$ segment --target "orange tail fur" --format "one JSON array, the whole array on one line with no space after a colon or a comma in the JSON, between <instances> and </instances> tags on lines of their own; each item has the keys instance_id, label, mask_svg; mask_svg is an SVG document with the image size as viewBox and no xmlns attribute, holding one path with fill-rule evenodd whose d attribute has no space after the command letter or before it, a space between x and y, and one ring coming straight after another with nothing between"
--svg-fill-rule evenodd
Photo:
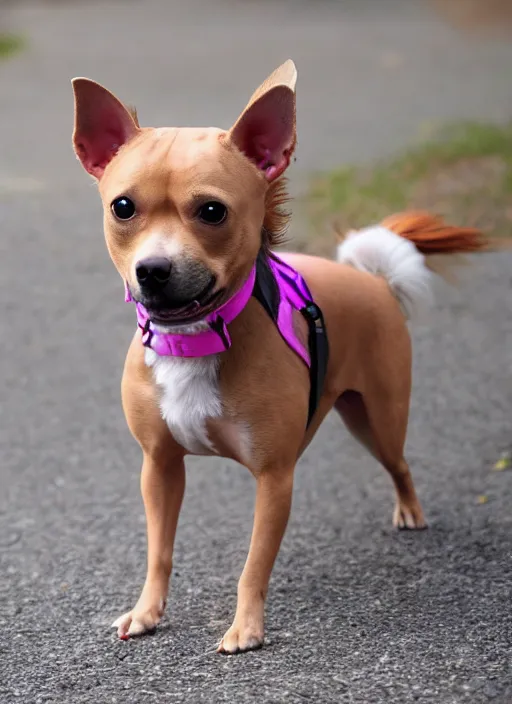
<instances>
[{"instance_id":1,"label":"orange tail fur","mask_svg":"<svg viewBox=\"0 0 512 704\"><path fill-rule=\"evenodd\" d=\"M480 230L473 228L461 228L448 225L440 218L423 211L410 211L389 216L382 221L381 225L412 242L421 253L425 255L470 253L484 251L490 249L490 242Z\"/></svg>"}]
</instances>

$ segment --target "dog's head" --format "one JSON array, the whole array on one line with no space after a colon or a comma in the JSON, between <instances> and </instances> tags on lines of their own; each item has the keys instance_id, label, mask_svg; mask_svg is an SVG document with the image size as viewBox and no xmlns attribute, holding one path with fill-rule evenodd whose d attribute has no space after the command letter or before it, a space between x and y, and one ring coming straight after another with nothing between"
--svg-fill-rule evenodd
<instances>
[{"instance_id":1,"label":"dog's head","mask_svg":"<svg viewBox=\"0 0 512 704\"><path fill-rule=\"evenodd\" d=\"M214 128L140 128L134 111L127 109L115 96L95 82L82 78L74 79L75 108L74 149L83 166L98 182L104 209L104 226L107 245L114 264L128 286L133 298L144 305L155 323L166 326L198 321L232 295L247 277L262 244L262 233L281 227L279 206L284 194L277 180L288 167L295 145L295 94L296 70L292 61L286 61L259 87L232 128L227 131Z\"/></svg>"}]
</instances>

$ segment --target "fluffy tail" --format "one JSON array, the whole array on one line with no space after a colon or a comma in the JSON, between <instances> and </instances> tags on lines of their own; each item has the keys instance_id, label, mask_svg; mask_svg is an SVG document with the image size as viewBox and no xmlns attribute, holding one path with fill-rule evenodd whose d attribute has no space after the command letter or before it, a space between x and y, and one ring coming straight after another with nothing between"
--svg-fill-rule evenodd
<instances>
[{"instance_id":1,"label":"fluffy tail","mask_svg":"<svg viewBox=\"0 0 512 704\"><path fill-rule=\"evenodd\" d=\"M387 217L381 224L360 230L349 232L338 246L337 257L339 261L353 266L354 268L384 277L398 300L406 317L410 318L432 300L431 277L433 267L429 267L426 258L430 255L468 253L482 251L488 248L488 242L482 233L476 229L452 227L446 224L440 219L424 212L406 212Z\"/></svg>"}]
</instances>

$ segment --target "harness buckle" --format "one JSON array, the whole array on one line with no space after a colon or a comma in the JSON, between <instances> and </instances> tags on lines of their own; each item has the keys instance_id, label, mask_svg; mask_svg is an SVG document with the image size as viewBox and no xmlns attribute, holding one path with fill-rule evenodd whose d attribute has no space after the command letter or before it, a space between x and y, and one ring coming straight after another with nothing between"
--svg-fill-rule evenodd
<instances>
[{"instance_id":1,"label":"harness buckle","mask_svg":"<svg viewBox=\"0 0 512 704\"><path fill-rule=\"evenodd\" d=\"M153 332L150 328L150 321L149 316L143 326L141 326L142 336L142 342L144 346L149 348L151 347L151 343L153 336Z\"/></svg>"},{"instance_id":2,"label":"harness buckle","mask_svg":"<svg viewBox=\"0 0 512 704\"><path fill-rule=\"evenodd\" d=\"M320 310L316 304L311 302L305 306L305 310L314 324L317 332L322 331L324 327L322 314L321 314Z\"/></svg>"},{"instance_id":3,"label":"harness buckle","mask_svg":"<svg viewBox=\"0 0 512 704\"><path fill-rule=\"evenodd\" d=\"M217 316L216 318L209 323L210 327L220 338L226 350L230 349L231 342L225 321L221 316Z\"/></svg>"}]
</instances>

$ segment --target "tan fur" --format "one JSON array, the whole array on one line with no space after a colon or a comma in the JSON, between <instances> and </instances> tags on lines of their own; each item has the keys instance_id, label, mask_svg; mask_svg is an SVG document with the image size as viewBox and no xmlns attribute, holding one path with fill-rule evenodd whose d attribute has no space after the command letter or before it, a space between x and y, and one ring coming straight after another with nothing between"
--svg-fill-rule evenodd
<instances>
[{"instance_id":1,"label":"tan fur","mask_svg":"<svg viewBox=\"0 0 512 704\"><path fill-rule=\"evenodd\" d=\"M352 432L387 469L396 489L395 525L402 528L424 528L425 522L403 454L410 396L411 345L404 315L385 280L324 259L294 254L287 260L303 275L324 315L329 336L330 358L322 397L311 427L305 432L308 407L309 377L305 364L290 350L259 303L254 298L229 327L233 346L220 357L219 385L224 413L207 424L208 436L216 452L245 464L256 479L256 505L252 543L238 587L238 603L234 620L218 647L221 652L233 653L261 646L264 634L263 611L271 572L289 516L295 464L329 410L335 407ZM141 129L128 112L129 138L104 169L87 162L87 140L81 133L81 125L88 125L98 85L75 84L77 114L74 140L79 157L99 175L99 186L105 212L104 224L108 249L121 276L135 288L134 259L139 248L158 232L168 246L210 266L228 296L235 292L248 274L260 247L273 246L284 233L288 216L281 211L285 198L282 180L268 183L264 173L241 152L239 130L250 122L254 105L266 100L287 119L293 120L293 134L284 130L283 155L287 162L295 144L294 65L287 61L253 96L247 108L229 132L213 129ZM143 451L142 490L148 523L148 568L146 582L136 607L116 621L120 636L139 634L155 628L163 614L172 564L172 550L184 486L184 449L173 439L158 407L159 391L144 360L144 350L137 332L128 351L122 386L123 406L130 429ZM405 215L388 220L387 226L413 241L422 251L437 252L478 249L479 233L450 229L427 215ZM210 231L193 218L194 202L203 197L217 198L228 204L231 214L226 224ZM133 221L118 223L110 211L110 201L123 194L135 199L141 211ZM302 335L308 334L303 319L296 321ZM293 106L279 103L293 100Z\"/></svg>"},{"instance_id":2,"label":"tan fur","mask_svg":"<svg viewBox=\"0 0 512 704\"><path fill-rule=\"evenodd\" d=\"M284 207L290 200L286 187L286 179L282 178L269 185L265 198L265 213L262 234L262 242L265 247L272 248L281 245L285 243L289 223L291 216L291 212Z\"/></svg>"}]
</instances>

